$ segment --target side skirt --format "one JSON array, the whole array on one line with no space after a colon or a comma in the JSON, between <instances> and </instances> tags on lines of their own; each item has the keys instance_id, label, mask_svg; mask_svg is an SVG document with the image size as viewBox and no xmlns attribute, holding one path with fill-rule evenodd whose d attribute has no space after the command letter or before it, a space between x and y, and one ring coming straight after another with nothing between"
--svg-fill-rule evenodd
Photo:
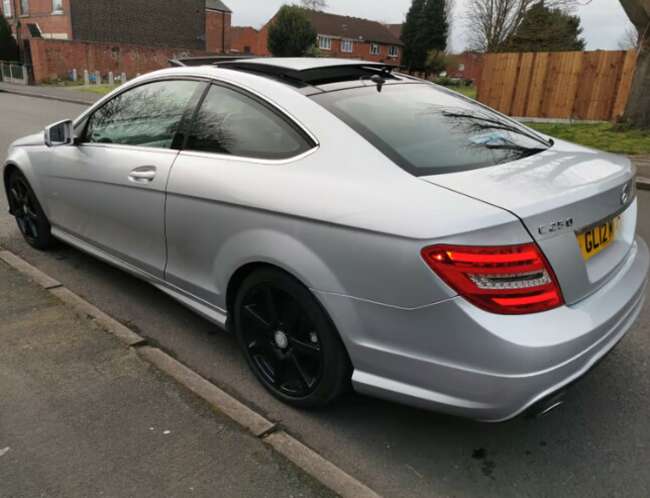
<instances>
[{"instance_id":1,"label":"side skirt","mask_svg":"<svg viewBox=\"0 0 650 498\"><path fill-rule=\"evenodd\" d=\"M222 328L226 329L227 319L227 313L223 310L147 272L142 270L103 250L57 227L52 227L52 236L94 257L149 283L201 316Z\"/></svg>"}]
</instances>

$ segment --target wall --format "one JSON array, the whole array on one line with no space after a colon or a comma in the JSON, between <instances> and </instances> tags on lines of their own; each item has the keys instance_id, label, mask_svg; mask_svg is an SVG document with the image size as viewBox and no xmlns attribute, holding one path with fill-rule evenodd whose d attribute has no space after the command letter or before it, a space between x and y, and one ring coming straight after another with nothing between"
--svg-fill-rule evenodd
<instances>
[{"instance_id":1,"label":"wall","mask_svg":"<svg viewBox=\"0 0 650 498\"><path fill-rule=\"evenodd\" d=\"M212 53L225 53L230 51L231 47L231 14L225 12L210 10L206 10L206 24L205 28L206 38L206 51Z\"/></svg>"},{"instance_id":2,"label":"wall","mask_svg":"<svg viewBox=\"0 0 650 498\"><path fill-rule=\"evenodd\" d=\"M141 44L148 46L183 47L198 49L205 49L205 35L206 17L205 0L167 0L155 2L148 0L73 0L71 13L74 36L76 40Z\"/></svg>"},{"instance_id":3,"label":"wall","mask_svg":"<svg viewBox=\"0 0 650 498\"><path fill-rule=\"evenodd\" d=\"M135 77L138 73L142 74L162 68L169 67L168 60L175 57L205 55L205 51L144 46L125 44L71 41L58 40L30 39L34 78L36 84L55 78L66 78L71 69L76 69L81 76L85 68L91 72L99 71L105 76L110 70L115 74L126 73L129 79Z\"/></svg>"},{"instance_id":4,"label":"wall","mask_svg":"<svg viewBox=\"0 0 650 498\"><path fill-rule=\"evenodd\" d=\"M451 56L452 63L447 69L448 76L454 78L458 78L466 80L470 80L477 84L480 79L483 66L483 54L469 52L465 52L461 54Z\"/></svg>"},{"instance_id":5,"label":"wall","mask_svg":"<svg viewBox=\"0 0 650 498\"><path fill-rule=\"evenodd\" d=\"M265 55L264 52L267 52L266 47L261 45L260 32L252 27L232 27L231 32L231 50L240 54L248 53L258 55Z\"/></svg>"},{"instance_id":6,"label":"wall","mask_svg":"<svg viewBox=\"0 0 650 498\"><path fill-rule=\"evenodd\" d=\"M350 58L399 65L401 64L401 60L403 48L399 46L399 57L391 57L388 55L389 45L379 44L379 54L375 55L371 54L371 43L365 42L353 42L353 52L341 52L342 39L332 39L332 43L331 50L321 50L320 52L322 57Z\"/></svg>"},{"instance_id":7,"label":"wall","mask_svg":"<svg viewBox=\"0 0 650 498\"><path fill-rule=\"evenodd\" d=\"M590 120L617 120L622 116L628 99L636 65L637 54L635 50L628 51L554 52L486 54L478 88L478 100L506 114L519 117L568 118Z\"/></svg>"}]
</instances>

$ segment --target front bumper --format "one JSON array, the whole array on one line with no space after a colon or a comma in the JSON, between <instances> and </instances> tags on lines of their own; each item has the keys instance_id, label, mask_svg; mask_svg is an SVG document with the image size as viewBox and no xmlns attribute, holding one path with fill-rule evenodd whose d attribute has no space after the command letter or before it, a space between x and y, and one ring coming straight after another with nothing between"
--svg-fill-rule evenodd
<instances>
[{"instance_id":1,"label":"front bumper","mask_svg":"<svg viewBox=\"0 0 650 498\"><path fill-rule=\"evenodd\" d=\"M514 316L503 316L482 311L459 297L416 309L398 308L338 295L317 293L340 331L354 366L353 385L359 392L433 410L476 419L495 422L513 418L550 394L561 389L586 373L617 344L631 327L643 306L650 257L645 242L637 238L618 274L595 293L578 303L542 313Z\"/></svg>"}]
</instances>

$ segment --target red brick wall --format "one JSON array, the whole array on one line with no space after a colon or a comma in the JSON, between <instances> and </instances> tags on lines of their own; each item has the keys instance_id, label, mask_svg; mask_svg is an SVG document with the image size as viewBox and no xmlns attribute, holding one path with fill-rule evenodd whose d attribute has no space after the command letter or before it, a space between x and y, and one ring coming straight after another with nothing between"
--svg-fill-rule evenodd
<instances>
[{"instance_id":1,"label":"red brick wall","mask_svg":"<svg viewBox=\"0 0 650 498\"><path fill-rule=\"evenodd\" d=\"M387 63L397 65L401 65L402 47L398 47L399 52L397 57L389 57L389 51L390 45L378 44L379 48L379 54L375 55L371 54L371 43L354 41L352 52L345 52L341 51L342 40L338 39L332 39L331 50L320 50L320 54L325 57L348 58L360 59L369 61Z\"/></svg>"},{"instance_id":2,"label":"red brick wall","mask_svg":"<svg viewBox=\"0 0 650 498\"><path fill-rule=\"evenodd\" d=\"M129 78L135 77L138 73L142 74L169 66L168 60L176 57L205 55L205 51L140 46L123 44L36 39L30 39L35 84L41 83L46 80L57 78L66 78L69 71L76 68L80 76L86 68L89 72L100 71L104 77L110 70L115 74L126 73Z\"/></svg>"},{"instance_id":3,"label":"red brick wall","mask_svg":"<svg viewBox=\"0 0 650 498\"><path fill-rule=\"evenodd\" d=\"M232 27L231 32L231 49L233 52L244 53L250 53L256 55L265 55L266 47L262 47L260 43L260 32L252 27Z\"/></svg>"},{"instance_id":4,"label":"red brick wall","mask_svg":"<svg viewBox=\"0 0 650 498\"><path fill-rule=\"evenodd\" d=\"M467 80L471 80L477 83L480 79L482 71L484 58L483 54L468 52L466 52L461 54L452 56L453 63L447 69L448 76L455 78L461 78Z\"/></svg>"},{"instance_id":5,"label":"red brick wall","mask_svg":"<svg viewBox=\"0 0 650 498\"><path fill-rule=\"evenodd\" d=\"M231 14L217 11L206 10L206 26L205 30L206 42L206 48L207 52L218 53L226 53L230 51L231 47Z\"/></svg>"},{"instance_id":6,"label":"red brick wall","mask_svg":"<svg viewBox=\"0 0 650 498\"><path fill-rule=\"evenodd\" d=\"M42 32L47 35L52 33L61 34L66 34L69 40L73 37L70 13L70 0L63 0L63 14L52 14L52 0L29 0L29 14L24 17L20 11L20 0L15 0L15 7L18 11L18 20L21 25L21 36L23 40L31 38L26 24L38 24ZM16 11L13 17L8 19L13 31L15 32ZM0 2L1 9L2 2Z\"/></svg>"}]
</instances>

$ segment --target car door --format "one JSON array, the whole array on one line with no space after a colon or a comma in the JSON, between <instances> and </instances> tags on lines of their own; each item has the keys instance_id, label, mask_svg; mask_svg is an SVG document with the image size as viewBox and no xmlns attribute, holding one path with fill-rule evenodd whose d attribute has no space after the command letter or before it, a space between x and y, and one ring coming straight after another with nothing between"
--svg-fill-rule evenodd
<instances>
[{"instance_id":1,"label":"car door","mask_svg":"<svg viewBox=\"0 0 650 498\"><path fill-rule=\"evenodd\" d=\"M194 117L184 150L180 154L169 177L166 210L166 229L168 253L166 276L168 282L217 307L225 308L225 289L219 287L218 273L229 269L219 268L217 262L221 250L238 250L224 247L238 234L253 230L264 230L264 221L254 207L260 207L270 193L265 182L271 175L276 182L291 173L292 161L315 147L315 142L287 117L268 103L240 89L214 83L208 90Z\"/></svg>"},{"instance_id":2,"label":"car door","mask_svg":"<svg viewBox=\"0 0 650 498\"><path fill-rule=\"evenodd\" d=\"M53 227L63 231L159 278L163 278L166 259L164 224L165 189L170 171L178 154L179 128L183 117L193 98L200 95L205 83L193 80L162 80L147 83L128 90L111 99L88 116L77 146L52 148L48 151L53 156L45 176L48 208Z\"/></svg>"}]
</instances>

